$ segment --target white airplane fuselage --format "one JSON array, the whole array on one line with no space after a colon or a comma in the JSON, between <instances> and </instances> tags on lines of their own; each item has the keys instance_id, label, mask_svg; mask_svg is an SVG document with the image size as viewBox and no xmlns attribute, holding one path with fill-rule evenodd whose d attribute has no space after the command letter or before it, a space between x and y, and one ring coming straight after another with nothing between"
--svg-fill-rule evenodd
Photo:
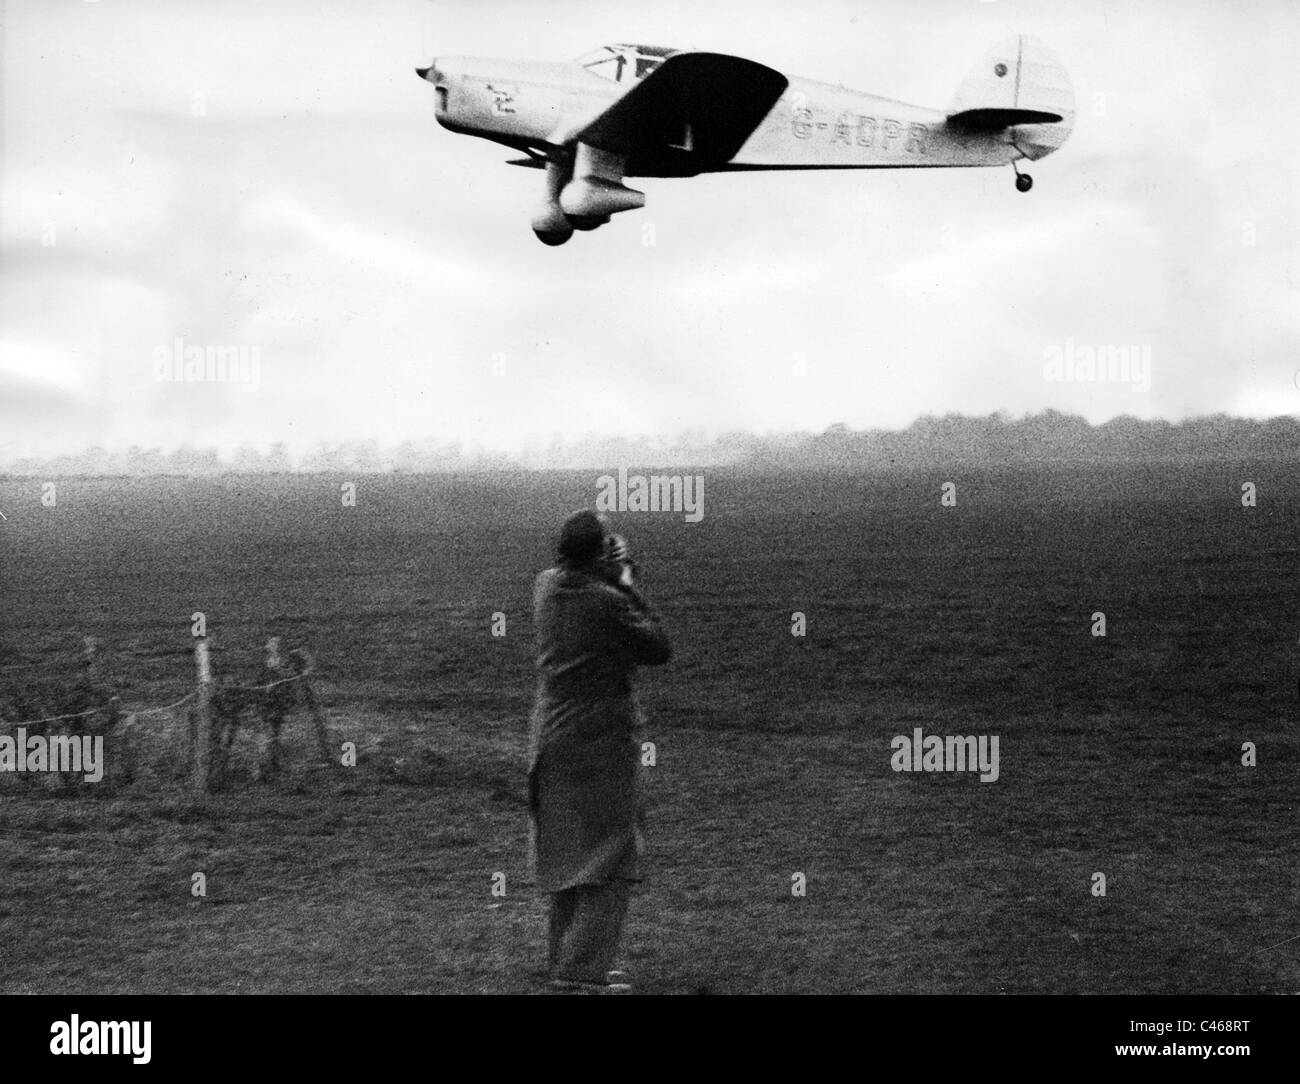
<instances>
[{"instance_id":1,"label":"white airplane fuselage","mask_svg":"<svg viewBox=\"0 0 1300 1084\"><path fill-rule=\"evenodd\" d=\"M945 112L811 80L792 77L788 88L730 163L700 172L754 169L793 169L1005 166L1020 158L1036 158L1034 141L1023 141L1018 151L1009 130L998 132L965 132L948 125ZM562 146L570 133L621 98L629 89L570 63L543 63L454 56L436 61L435 70L441 75L435 118L445 129L518 147L543 143Z\"/></svg>"}]
</instances>

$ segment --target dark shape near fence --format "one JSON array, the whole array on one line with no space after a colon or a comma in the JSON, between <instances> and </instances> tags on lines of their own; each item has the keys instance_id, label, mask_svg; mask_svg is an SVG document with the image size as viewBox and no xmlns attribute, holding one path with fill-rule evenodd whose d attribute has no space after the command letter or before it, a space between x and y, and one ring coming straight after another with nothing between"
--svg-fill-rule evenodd
<instances>
[{"instance_id":1,"label":"dark shape near fence","mask_svg":"<svg viewBox=\"0 0 1300 1084\"><path fill-rule=\"evenodd\" d=\"M338 765L331 751L325 715L311 682L315 663L305 647L282 654L278 636L266 642L266 667L271 680L258 686L223 683L214 678L209 638L200 636L195 642L196 687L173 703L124 713L111 684L105 677L100 643L95 637L84 637L80 672L72 683L43 681L35 674L50 667L44 662L21 662L0 666L0 724L6 729L39 727L44 734L113 733L118 744L114 777L131 779L137 770L131 751L141 732L139 724L150 717L173 717L188 737L189 789L199 799L225 786L231 751L240 729L251 717L261 723L262 750L255 770L257 779L268 782L285 772L282 730L292 712L305 709L310 719L319 758L329 769ZM4 718L27 713L34 717L23 719ZM59 787L76 783L59 777Z\"/></svg>"},{"instance_id":2,"label":"dark shape near fence","mask_svg":"<svg viewBox=\"0 0 1300 1084\"><path fill-rule=\"evenodd\" d=\"M283 772L281 732L287 717L298 705L306 709L310 716L321 761L328 767L334 767L324 714L310 681L315 666L306 648L293 649L286 658L281 653L279 636L268 639L266 666L273 679L265 684L252 686L214 683L207 637L197 639L195 649L197 679L196 704L192 734L193 748L191 790L199 798L225 786L231 749L243 720L250 714L262 720L265 741L257 771L258 779L270 780Z\"/></svg>"}]
</instances>

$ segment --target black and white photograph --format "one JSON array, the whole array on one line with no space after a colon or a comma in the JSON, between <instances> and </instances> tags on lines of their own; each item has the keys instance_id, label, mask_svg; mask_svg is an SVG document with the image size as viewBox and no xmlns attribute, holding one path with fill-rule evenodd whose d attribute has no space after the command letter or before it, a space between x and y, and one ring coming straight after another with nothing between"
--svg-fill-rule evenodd
<instances>
[{"instance_id":1,"label":"black and white photograph","mask_svg":"<svg viewBox=\"0 0 1300 1084\"><path fill-rule=\"evenodd\" d=\"M315 1018L285 1030L325 1061L344 1022L480 1018L504 1026L509 998L566 1026L644 1027L698 995L760 997L791 1038L790 996L849 996L852 1016L916 1048L977 1025L998 1065L1030 1057L1008 1030L1027 1020L1062 1061L1254 1061L1285 1034L1268 1020L1300 987L1300 335L1300 7L1278 0L2 0L0 15L0 1011L36 1066L191 1065L205 1025L237 1038L283 1011Z\"/></svg>"}]
</instances>

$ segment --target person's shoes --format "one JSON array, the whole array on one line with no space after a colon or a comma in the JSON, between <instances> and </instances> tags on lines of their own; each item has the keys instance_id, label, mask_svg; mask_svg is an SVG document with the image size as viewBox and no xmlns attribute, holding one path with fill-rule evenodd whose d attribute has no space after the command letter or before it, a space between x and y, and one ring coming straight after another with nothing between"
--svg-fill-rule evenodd
<instances>
[{"instance_id":1,"label":"person's shoes","mask_svg":"<svg viewBox=\"0 0 1300 1084\"><path fill-rule=\"evenodd\" d=\"M628 981L614 981L615 977L624 973L610 972L605 982L572 980L560 978L551 979L547 987L556 992L607 995L631 994L633 988Z\"/></svg>"}]
</instances>

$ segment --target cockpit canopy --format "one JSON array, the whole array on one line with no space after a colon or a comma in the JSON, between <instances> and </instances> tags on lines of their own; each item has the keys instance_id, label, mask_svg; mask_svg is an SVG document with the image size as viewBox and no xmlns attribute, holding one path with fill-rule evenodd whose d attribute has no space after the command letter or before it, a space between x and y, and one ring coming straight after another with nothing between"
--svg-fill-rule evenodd
<instances>
[{"instance_id":1,"label":"cockpit canopy","mask_svg":"<svg viewBox=\"0 0 1300 1084\"><path fill-rule=\"evenodd\" d=\"M577 62L593 73L615 82L628 83L640 80L653 71L667 57L678 51L654 46L617 44L602 47L578 58Z\"/></svg>"}]
</instances>

